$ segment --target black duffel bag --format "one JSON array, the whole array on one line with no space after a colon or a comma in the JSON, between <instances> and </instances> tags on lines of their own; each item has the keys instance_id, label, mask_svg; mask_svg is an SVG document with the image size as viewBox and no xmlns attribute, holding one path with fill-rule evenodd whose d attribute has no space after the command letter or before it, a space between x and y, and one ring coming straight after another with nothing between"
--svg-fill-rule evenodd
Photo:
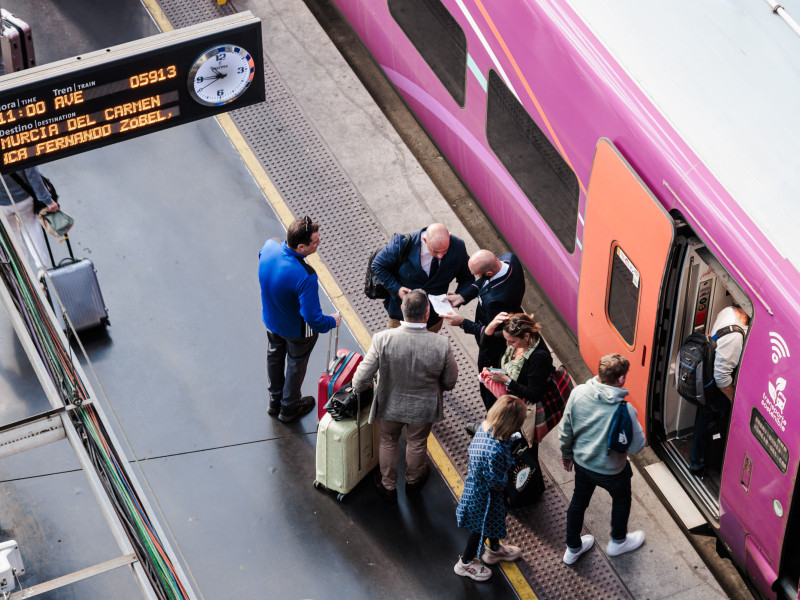
<instances>
[{"instance_id":1,"label":"black duffel bag","mask_svg":"<svg viewBox=\"0 0 800 600\"><path fill-rule=\"evenodd\" d=\"M334 420L338 421L349 418L355 418L358 412L371 404L373 396L373 390L371 387L358 394L354 392L352 384L348 383L337 391L331 396L323 407L331 416Z\"/></svg>"},{"instance_id":2,"label":"black duffel bag","mask_svg":"<svg viewBox=\"0 0 800 600\"><path fill-rule=\"evenodd\" d=\"M515 463L508 475L508 479L504 496L507 507L518 507L530 504L537 500L544 493L545 487L543 475L538 459L538 444L528 447L527 442L522 438L516 440L512 446L512 456Z\"/></svg>"}]
</instances>

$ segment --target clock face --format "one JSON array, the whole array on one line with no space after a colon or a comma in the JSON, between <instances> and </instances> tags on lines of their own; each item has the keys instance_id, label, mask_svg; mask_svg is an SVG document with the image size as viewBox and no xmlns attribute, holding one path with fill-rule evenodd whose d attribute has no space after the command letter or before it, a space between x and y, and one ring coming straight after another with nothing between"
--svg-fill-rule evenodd
<instances>
[{"instance_id":1,"label":"clock face","mask_svg":"<svg viewBox=\"0 0 800 600\"><path fill-rule=\"evenodd\" d=\"M254 78L254 61L250 54L243 48L231 45L223 45L212 48L204 52L193 64L188 76L188 86L190 94L195 101L206 106L217 106L232 102L244 93Z\"/></svg>"}]
</instances>

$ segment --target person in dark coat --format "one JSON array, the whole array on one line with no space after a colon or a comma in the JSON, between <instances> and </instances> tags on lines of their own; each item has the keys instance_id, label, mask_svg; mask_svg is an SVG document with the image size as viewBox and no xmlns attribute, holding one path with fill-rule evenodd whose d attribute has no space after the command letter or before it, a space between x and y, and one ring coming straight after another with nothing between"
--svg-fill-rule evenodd
<instances>
[{"instance_id":1,"label":"person in dark coat","mask_svg":"<svg viewBox=\"0 0 800 600\"><path fill-rule=\"evenodd\" d=\"M549 349L540 334L541 325L535 322L532 316L522 313L509 314L499 313L488 326L484 329L482 343L486 343L489 337L496 335L501 326L502 335L507 347L500 361L501 371L492 372L489 376L492 380L504 384L509 393L520 397L528 404L535 404L541 401L544 393L547 389L548 381L554 370L552 356Z\"/></svg>"},{"instance_id":2,"label":"person in dark coat","mask_svg":"<svg viewBox=\"0 0 800 600\"><path fill-rule=\"evenodd\" d=\"M512 545L500 545L499 540L507 537L506 512L503 495L509 472L515 463L511 454L512 436L521 426L526 416L526 408L522 399L509 395L500 397L488 412L485 419L470 444L468 471L463 492L456 511L457 525L471 531L464 553L454 566L454 573L480 581L486 581L493 573L481 561L479 556L488 564L519 559L522 553L520 548ZM484 549L483 539L489 537L489 547Z\"/></svg>"},{"instance_id":3,"label":"person in dark coat","mask_svg":"<svg viewBox=\"0 0 800 600\"><path fill-rule=\"evenodd\" d=\"M462 327L464 331L474 336L479 346L477 364L479 372L488 367L499 367L501 358L506 348L505 339L501 336L488 336L482 345L481 340L484 330L499 313L522 313L521 303L525 292L525 278L521 263L513 253L507 253L498 257L490 251L481 249L470 257L468 264L471 272L478 280L474 284L477 290L478 304L475 311L475 321L470 320L455 312L444 316L450 325ZM495 396L481 383L480 388L482 398L487 411L495 401ZM465 300L460 294L451 293L447 296L454 308L464 304Z\"/></svg>"},{"instance_id":4,"label":"person in dark coat","mask_svg":"<svg viewBox=\"0 0 800 600\"><path fill-rule=\"evenodd\" d=\"M458 284L456 291L467 300L476 297L478 290L473 284L475 280L467 265L469 259L464 242L459 238L450 234L443 224L435 223L411 235L408 241L405 235L397 234L375 257L372 264L373 272L389 293L389 297L383 302L388 314L388 328L398 327L402 318L401 303L406 294L413 289L422 289L429 295L442 295L447 293L450 283L455 279ZM427 326L432 332L439 332L443 323L442 319L432 308Z\"/></svg>"}]
</instances>

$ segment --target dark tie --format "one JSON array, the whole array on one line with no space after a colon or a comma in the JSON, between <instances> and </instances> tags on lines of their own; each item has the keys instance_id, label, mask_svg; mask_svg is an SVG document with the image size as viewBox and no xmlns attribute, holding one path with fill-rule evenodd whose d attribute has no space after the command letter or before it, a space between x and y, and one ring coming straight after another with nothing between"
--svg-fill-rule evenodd
<instances>
[{"instance_id":1,"label":"dark tie","mask_svg":"<svg viewBox=\"0 0 800 600\"><path fill-rule=\"evenodd\" d=\"M430 265L430 269L429 278L431 279L434 277L438 270L439 266L439 259L435 257L433 257Z\"/></svg>"}]
</instances>

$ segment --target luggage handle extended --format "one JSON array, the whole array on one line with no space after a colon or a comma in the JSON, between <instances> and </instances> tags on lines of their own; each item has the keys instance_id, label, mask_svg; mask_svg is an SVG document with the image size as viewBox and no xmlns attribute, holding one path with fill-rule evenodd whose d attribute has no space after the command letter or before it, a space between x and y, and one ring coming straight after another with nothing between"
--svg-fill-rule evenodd
<instances>
[{"instance_id":1,"label":"luggage handle extended","mask_svg":"<svg viewBox=\"0 0 800 600\"><path fill-rule=\"evenodd\" d=\"M331 343L334 336L334 332L333 329L335 329L335 342L334 357L338 353L339 335L339 327L335 327L330 331L328 347L328 352L326 364L331 365Z\"/></svg>"}]
</instances>

